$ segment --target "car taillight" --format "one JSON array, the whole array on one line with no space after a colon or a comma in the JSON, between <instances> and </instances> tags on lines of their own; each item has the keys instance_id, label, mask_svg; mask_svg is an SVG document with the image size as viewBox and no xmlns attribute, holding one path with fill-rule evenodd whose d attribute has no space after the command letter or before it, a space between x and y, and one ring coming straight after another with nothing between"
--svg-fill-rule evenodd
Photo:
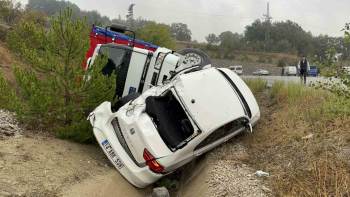
<instances>
[{"instance_id":1,"label":"car taillight","mask_svg":"<svg viewBox=\"0 0 350 197\"><path fill-rule=\"evenodd\" d=\"M150 170L156 173L163 173L164 171L164 167L159 163L158 162L150 152L145 148L143 154L143 158L145 159L146 163L147 167L148 166Z\"/></svg>"}]
</instances>

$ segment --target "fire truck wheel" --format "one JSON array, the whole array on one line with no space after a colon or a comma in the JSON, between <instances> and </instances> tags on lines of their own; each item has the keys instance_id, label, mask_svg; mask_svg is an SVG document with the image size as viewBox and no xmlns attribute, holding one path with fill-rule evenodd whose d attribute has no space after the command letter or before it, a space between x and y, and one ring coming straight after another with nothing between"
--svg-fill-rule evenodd
<instances>
[{"instance_id":1,"label":"fire truck wheel","mask_svg":"<svg viewBox=\"0 0 350 197\"><path fill-rule=\"evenodd\" d=\"M198 49L188 48L178 51L176 52L182 55L186 57L185 58L183 62L183 64L190 66L205 66L212 63L208 55L204 52Z\"/></svg>"}]
</instances>

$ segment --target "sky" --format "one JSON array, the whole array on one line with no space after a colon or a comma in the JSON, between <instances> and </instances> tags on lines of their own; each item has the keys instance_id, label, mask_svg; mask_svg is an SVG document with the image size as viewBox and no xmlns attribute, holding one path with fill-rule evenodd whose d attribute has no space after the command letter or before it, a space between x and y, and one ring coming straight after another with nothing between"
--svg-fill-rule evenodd
<instances>
[{"instance_id":1,"label":"sky","mask_svg":"<svg viewBox=\"0 0 350 197\"><path fill-rule=\"evenodd\" d=\"M123 19L126 16L128 7L131 3L135 3L134 12L134 18L140 17L159 22L169 24L176 22L186 23L192 31L192 40L205 41L205 37L210 33L220 34L221 32L228 31L243 33L246 26L252 23L254 20L263 18L263 14L266 14L267 0L68 0L76 4L83 10L96 10L102 14L112 18L116 18L120 15ZM333 36L343 36L341 30L346 22L350 22L350 0L269 0L270 6L270 12L272 17L272 21L277 21L290 20L298 23L305 31L311 31L313 35L326 34ZM16 0L24 4L27 3L27 0Z\"/></svg>"}]
</instances>

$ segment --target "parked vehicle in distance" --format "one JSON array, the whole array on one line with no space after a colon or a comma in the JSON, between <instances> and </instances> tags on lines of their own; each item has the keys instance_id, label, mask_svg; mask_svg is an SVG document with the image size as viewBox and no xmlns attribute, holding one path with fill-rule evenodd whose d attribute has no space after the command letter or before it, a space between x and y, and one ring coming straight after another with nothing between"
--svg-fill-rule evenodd
<instances>
[{"instance_id":1,"label":"parked vehicle in distance","mask_svg":"<svg viewBox=\"0 0 350 197\"><path fill-rule=\"evenodd\" d=\"M286 66L282 68L282 75L287 76L297 76L297 67L295 66Z\"/></svg>"},{"instance_id":2,"label":"parked vehicle in distance","mask_svg":"<svg viewBox=\"0 0 350 197\"><path fill-rule=\"evenodd\" d=\"M243 74L243 69L242 65L233 65L235 66L231 66L228 68L236 73L236 74L241 75Z\"/></svg>"},{"instance_id":3,"label":"parked vehicle in distance","mask_svg":"<svg viewBox=\"0 0 350 197\"><path fill-rule=\"evenodd\" d=\"M254 70L253 75L269 75L270 74L268 70L263 69L259 69L255 71Z\"/></svg>"},{"instance_id":4,"label":"parked vehicle in distance","mask_svg":"<svg viewBox=\"0 0 350 197\"><path fill-rule=\"evenodd\" d=\"M174 171L199 156L222 144L239 133L248 130L252 133L252 128L260 118L260 111L256 100L250 89L238 75L229 69L208 67L209 68L192 67L183 70L164 84L152 87L141 94L137 93L121 98L122 106L117 110L111 102L104 102L88 116L96 139L111 162L127 180L137 187L143 188L155 182L162 177Z\"/></svg>"},{"instance_id":5,"label":"parked vehicle in distance","mask_svg":"<svg viewBox=\"0 0 350 197\"><path fill-rule=\"evenodd\" d=\"M308 75L310 76L317 77L319 73L319 71L317 67L318 66L312 65L311 64L308 71Z\"/></svg>"}]
</instances>

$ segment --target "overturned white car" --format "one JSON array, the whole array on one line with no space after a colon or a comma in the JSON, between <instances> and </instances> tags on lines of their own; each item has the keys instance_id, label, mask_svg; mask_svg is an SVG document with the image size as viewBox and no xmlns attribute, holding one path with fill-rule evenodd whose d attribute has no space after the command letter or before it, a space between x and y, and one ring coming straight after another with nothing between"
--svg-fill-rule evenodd
<instances>
[{"instance_id":1,"label":"overturned white car","mask_svg":"<svg viewBox=\"0 0 350 197\"><path fill-rule=\"evenodd\" d=\"M251 130L260 117L259 107L251 91L239 76L229 69L212 67L208 65L202 65L200 57L196 59L196 54L186 54L195 65L181 67L179 61L185 62L184 57L162 48L151 55L149 51L114 45L106 45L99 48L108 47L131 50L130 57L120 56L120 58L127 59L129 63L126 69L119 69L118 72L129 73L124 79L122 95L117 103L104 102L93 111L89 117L96 139L111 162L127 180L137 187L144 187L155 182L162 177L170 173L204 153L223 143L244 130ZM135 79L133 63L141 65L141 60L150 62L143 67L137 80L128 80L128 76ZM114 57L111 61L122 63ZM148 69L159 68L152 70L148 77ZM149 87L148 80L153 85ZM148 61L146 57L153 57ZM168 69L165 73L162 69Z\"/></svg>"}]
</instances>

